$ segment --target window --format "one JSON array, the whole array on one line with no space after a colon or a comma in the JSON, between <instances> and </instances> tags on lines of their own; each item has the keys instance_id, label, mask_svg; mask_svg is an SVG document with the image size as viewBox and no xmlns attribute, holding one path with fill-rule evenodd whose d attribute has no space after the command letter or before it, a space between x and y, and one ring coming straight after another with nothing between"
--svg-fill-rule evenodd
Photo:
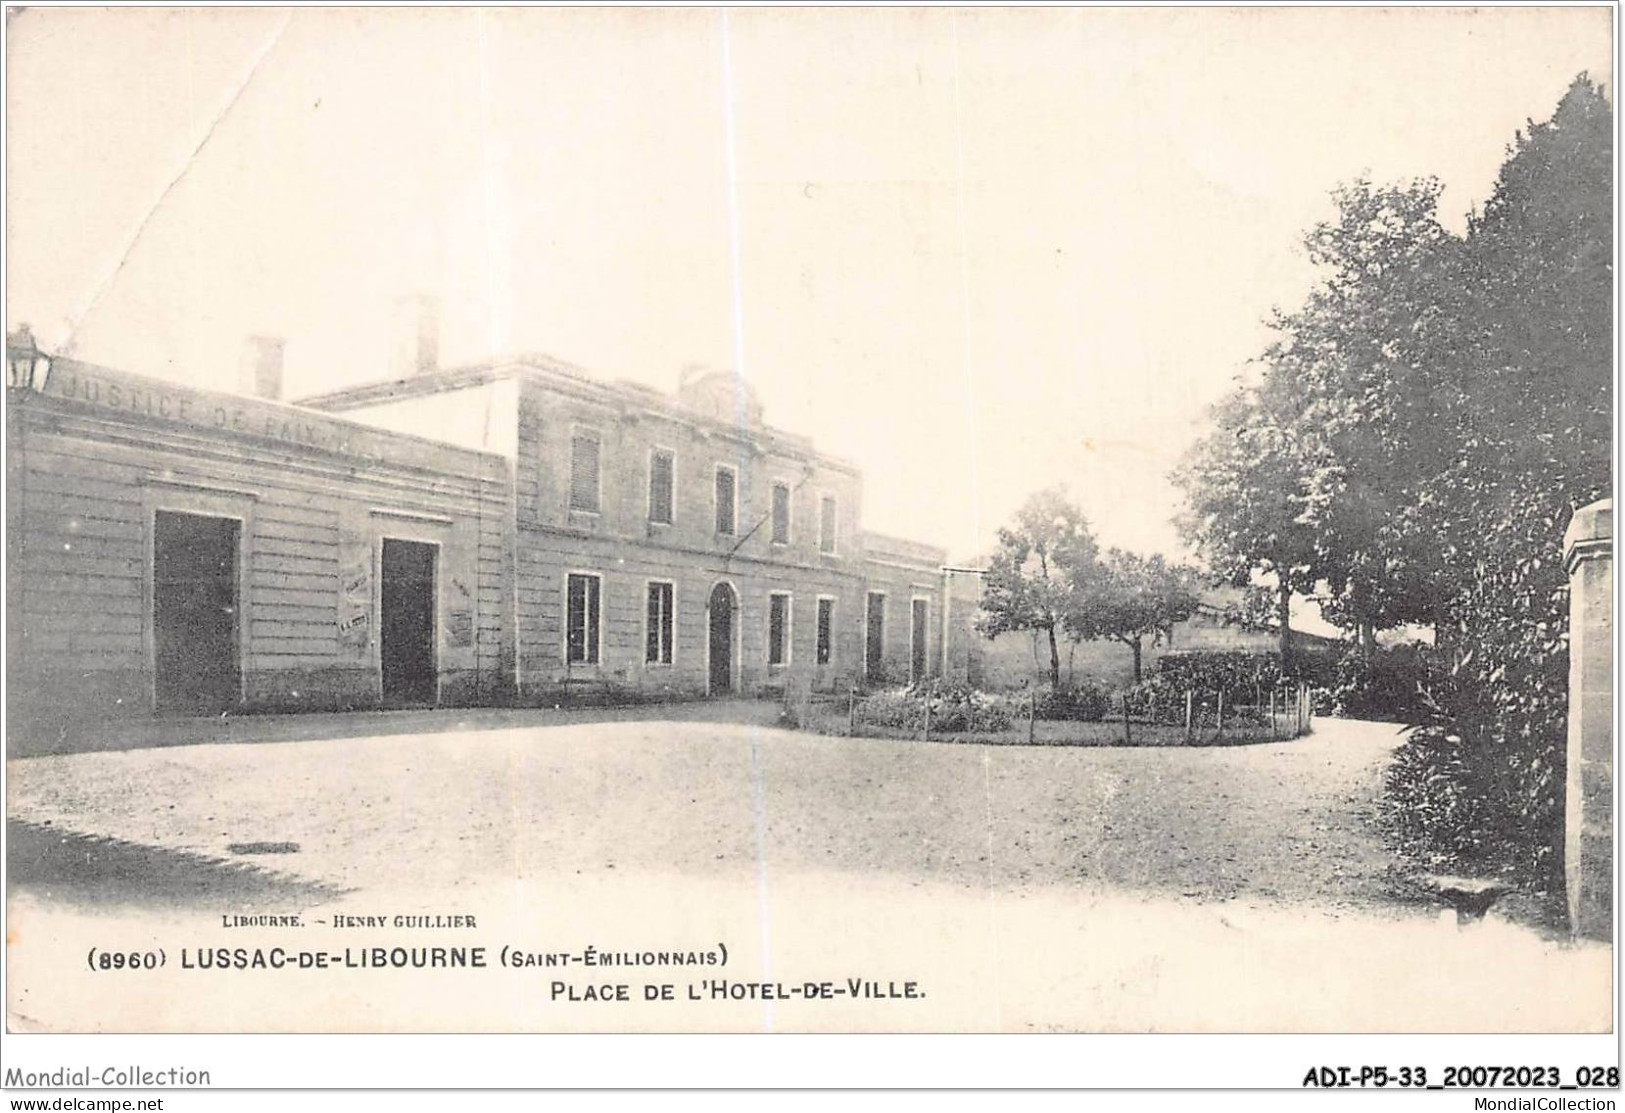
<instances>
[{"instance_id":1,"label":"window","mask_svg":"<svg viewBox=\"0 0 1625 1113\"><path fill-rule=\"evenodd\" d=\"M769 613L768 661L769 665L784 665L789 663L790 655L791 596L786 593L772 593L769 598L770 602Z\"/></svg>"},{"instance_id":2,"label":"window","mask_svg":"<svg viewBox=\"0 0 1625 1113\"><path fill-rule=\"evenodd\" d=\"M673 660L674 620L674 584L667 582L652 582L647 585L646 621L646 665L671 665Z\"/></svg>"},{"instance_id":3,"label":"window","mask_svg":"<svg viewBox=\"0 0 1625 1113\"><path fill-rule=\"evenodd\" d=\"M816 663L820 665L830 664L832 660L833 616L835 599L821 596L817 601Z\"/></svg>"},{"instance_id":4,"label":"window","mask_svg":"<svg viewBox=\"0 0 1625 1113\"><path fill-rule=\"evenodd\" d=\"M833 555L836 551L837 507L835 496L822 496L820 504L819 539L820 553Z\"/></svg>"},{"instance_id":5,"label":"window","mask_svg":"<svg viewBox=\"0 0 1625 1113\"><path fill-rule=\"evenodd\" d=\"M715 528L717 533L730 535L735 532L736 510L736 474L734 469L727 466L719 465L716 470L715 481Z\"/></svg>"},{"instance_id":6,"label":"window","mask_svg":"<svg viewBox=\"0 0 1625 1113\"><path fill-rule=\"evenodd\" d=\"M569 573L567 580L567 664L598 665L600 658L601 577L595 574L581 573Z\"/></svg>"},{"instance_id":7,"label":"window","mask_svg":"<svg viewBox=\"0 0 1625 1113\"><path fill-rule=\"evenodd\" d=\"M918 682L926 677L928 670L927 642L929 605L928 600L921 598L914 598L911 602L911 682Z\"/></svg>"},{"instance_id":8,"label":"window","mask_svg":"<svg viewBox=\"0 0 1625 1113\"><path fill-rule=\"evenodd\" d=\"M867 598L865 666L866 677L880 679L884 670L885 620L885 593L869 592Z\"/></svg>"},{"instance_id":9,"label":"window","mask_svg":"<svg viewBox=\"0 0 1625 1113\"><path fill-rule=\"evenodd\" d=\"M570 499L569 504L571 510L597 513L600 508L600 457L601 445L599 435L592 430L576 430L572 436Z\"/></svg>"},{"instance_id":10,"label":"window","mask_svg":"<svg viewBox=\"0 0 1625 1113\"><path fill-rule=\"evenodd\" d=\"M772 490L772 528L771 541L775 544L788 544L790 531L790 487L784 483L774 483Z\"/></svg>"},{"instance_id":11,"label":"window","mask_svg":"<svg viewBox=\"0 0 1625 1113\"><path fill-rule=\"evenodd\" d=\"M671 524L673 520L674 496L674 454L669 450L656 449L651 452L649 470L648 518L653 523Z\"/></svg>"}]
</instances>

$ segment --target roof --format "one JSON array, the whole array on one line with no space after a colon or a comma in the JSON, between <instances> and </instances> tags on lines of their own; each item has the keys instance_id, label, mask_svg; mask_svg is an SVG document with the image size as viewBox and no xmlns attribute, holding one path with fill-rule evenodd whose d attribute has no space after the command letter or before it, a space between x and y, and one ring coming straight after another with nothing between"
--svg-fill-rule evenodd
<instances>
[{"instance_id":1,"label":"roof","mask_svg":"<svg viewBox=\"0 0 1625 1113\"><path fill-rule=\"evenodd\" d=\"M64 357L55 358L41 392L44 398L131 421L153 421L285 448L437 470L457 468L494 480L507 476L507 463L501 455L377 427L276 400L219 391L132 373Z\"/></svg>"},{"instance_id":2,"label":"roof","mask_svg":"<svg viewBox=\"0 0 1625 1113\"><path fill-rule=\"evenodd\" d=\"M312 395L298 400L297 405L323 411L344 411L477 386L494 381L517 378L576 393L589 400L623 408L654 412L711 432L763 441L767 446L792 455L812 458L831 468L859 476L860 470L853 462L819 451L808 437L763 424L753 425L719 420L671 394L629 379L607 381L572 363L544 353L521 353Z\"/></svg>"},{"instance_id":3,"label":"roof","mask_svg":"<svg viewBox=\"0 0 1625 1113\"><path fill-rule=\"evenodd\" d=\"M939 570L946 560L946 549L925 543L866 530L862 534L862 543L866 559L887 559Z\"/></svg>"}]
</instances>

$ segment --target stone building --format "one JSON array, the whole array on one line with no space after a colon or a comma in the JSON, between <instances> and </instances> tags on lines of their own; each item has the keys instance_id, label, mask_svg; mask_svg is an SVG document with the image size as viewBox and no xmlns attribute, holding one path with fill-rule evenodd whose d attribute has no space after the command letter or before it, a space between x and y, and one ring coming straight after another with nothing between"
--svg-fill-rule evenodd
<instances>
[{"instance_id":1,"label":"stone building","mask_svg":"<svg viewBox=\"0 0 1625 1113\"><path fill-rule=\"evenodd\" d=\"M857 466L820 451L805 437L765 424L756 394L731 371L685 368L673 395L627 381L607 382L549 356L529 355L442 370L422 351L394 379L306 398L301 404L394 430L434 429L453 444L506 457L514 474L507 523L517 644L511 680L521 699L546 702L572 691L619 690L650 695L780 694L790 686L832 691L861 679L902 683L940 671L942 550L862 530L862 476Z\"/></svg>"},{"instance_id":2,"label":"stone building","mask_svg":"<svg viewBox=\"0 0 1625 1113\"><path fill-rule=\"evenodd\" d=\"M8 388L11 721L30 730L83 717L556 701L585 693L662 697L842 690L853 682L906 683L943 668L943 551L862 530L862 473L798 435L766 425L756 395L733 373L690 367L671 395L629 382L606 382L548 356L526 356L451 369L439 368L433 315L422 313L397 350L397 378L281 404L281 342L251 341L237 394L198 390L41 354L39 376ZM29 337L8 337L8 356L34 350Z\"/></svg>"},{"instance_id":3,"label":"stone building","mask_svg":"<svg viewBox=\"0 0 1625 1113\"><path fill-rule=\"evenodd\" d=\"M36 734L80 718L501 702L509 689L512 638L505 571L509 474L502 456L389 432L255 397L193 389L71 360L17 354L22 337L9 337L9 363L37 362L37 373L8 380L8 720L12 729ZM261 341L245 366L247 383L274 395L280 379L280 345Z\"/></svg>"}]
</instances>

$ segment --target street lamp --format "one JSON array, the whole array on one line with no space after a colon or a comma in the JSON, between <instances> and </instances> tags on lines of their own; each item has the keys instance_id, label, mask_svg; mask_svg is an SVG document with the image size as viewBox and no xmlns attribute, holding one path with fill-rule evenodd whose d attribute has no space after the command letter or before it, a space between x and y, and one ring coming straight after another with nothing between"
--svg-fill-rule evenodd
<instances>
[{"instance_id":1,"label":"street lamp","mask_svg":"<svg viewBox=\"0 0 1625 1113\"><path fill-rule=\"evenodd\" d=\"M37 392L43 391L50 367L50 357L40 350L28 324L21 324L16 332L7 334L7 389L25 389Z\"/></svg>"}]
</instances>

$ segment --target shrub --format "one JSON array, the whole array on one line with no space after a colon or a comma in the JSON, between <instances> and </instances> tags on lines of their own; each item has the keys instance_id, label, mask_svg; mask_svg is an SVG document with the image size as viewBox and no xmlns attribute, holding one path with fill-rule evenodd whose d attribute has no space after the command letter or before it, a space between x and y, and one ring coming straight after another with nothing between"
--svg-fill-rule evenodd
<instances>
[{"instance_id":1,"label":"shrub","mask_svg":"<svg viewBox=\"0 0 1625 1113\"><path fill-rule=\"evenodd\" d=\"M1484 861L1493 837L1489 822L1493 786L1485 785L1478 762L1471 759L1466 741L1443 726L1413 729L1386 771L1380 809L1387 828L1401 850L1421 861L1471 867Z\"/></svg>"},{"instance_id":2,"label":"shrub","mask_svg":"<svg viewBox=\"0 0 1625 1113\"><path fill-rule=\"evenodd\" d=\"M1185 691L1192 690L1202 693L1224 692L1227 703L1255 702L1257 693L1261 690L1266 693L1281 682L1283 677L1278 654L1240 651L1205 651L1167 654L1159 659L1159 671L1153 680L1170 692L1177 691L1181 700Z\"/></svg>"},{"instance_id":3,"label":"shrub","mask_svg":"<svg viewBox=\"0 0 1625 1113\"><path fill-rule=\"evenodd\" d=\"M1114 694L1112 715L1120 716L1125 701L1132 719L1182 727L1185 723L1187 693L1191 695L1193 725L1206 729L1217 726L1220 690L1216 688L1186 688L1180 678L1170 679L1166 674L1159 674ZM1224 693L1224 723L1226 728L1248 726L1265 727L1269 725L1269 704L1273 690L1278 715L1289 716L1296 690L1296 681L1280 680L1277 688L1236 685Z\"/></svg>"},{"instance_id":4,"label":"shrub","mask_svg":"<svg viewBox=\"0 0 1625 1113\"><path fill-rule=\"evenodd\" d=\"M1096 685L1085 683L1044 692L1034 700L1034 712L1036 717L1042 720L1096 722L1105 717L1110 705L1109 695Z\"/></svg>"},{"instance_id":5,"label":"shrub","mask_svg":"<svg viewBox=\"0 0 1625 1113\"><path fill-rule=\"evenodd\" d=\"M933 733L998 733L1009 729L1015 721L1009 702L982 693L965 685L934 678L919 682L907 689L893 689L865 697L857 705L855 716L857 723L866 726L919 732L924 726L927 703L931 710L931 729Z\"/></svg>"},{"instance_id":6,"label":"shrub","mask_svg":"<svg viewBox=\"0 0 1625 1113\"><path fill-rule=\"evenodd\" d=\"M855 710L855 718L858 723L869 726L904 729L917 728L922 720L922 710L905 690L889 690L874 693L860 699Z\"/></svg>"},{"instance_id":7,"label":"shrub","mask_svg":"<svg viewBox=\"0 0 1625 1113\"><path fill-rule=\"evenodd\" d=\"M1129 714L1138 719L1153 719L1158 723L1183 724L1187 686L1168 674L1160 673L1115 694L1113 701L1116 715L1121 715L1123 702L1127 702ZM1215 691L1197 692L1197 702L1213 702Z\"/></svg>"},{"instance_id":8,"label":"shrub","mask_svg":"<svg viewBox=\"0 0 1625 1113\"><path fill-rule=\"evenodd\" d=\"M1424 717L1423 695L1431 685L1432 656L1430 647L1418 643L1379 649L1370 655L1351 647L1338 661L1334 677L1325 697L1329 713L1356 718L1417 722Z\"/></svg>"}]
</instances>

